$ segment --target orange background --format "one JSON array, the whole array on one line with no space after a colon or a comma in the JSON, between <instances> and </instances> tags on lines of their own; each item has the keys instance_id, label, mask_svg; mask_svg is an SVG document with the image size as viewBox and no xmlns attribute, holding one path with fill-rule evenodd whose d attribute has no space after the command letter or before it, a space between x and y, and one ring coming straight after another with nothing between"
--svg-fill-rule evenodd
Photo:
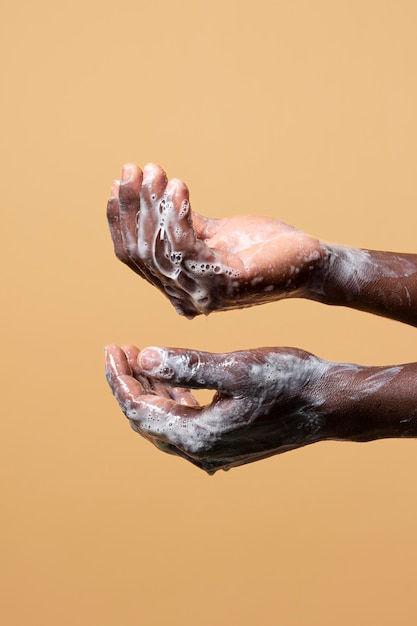
<instances>
[{"instance_id":1,"label":"orange background","mask_svg":"<svg viewBox=\"0 0 417 626\"><path fill-rule=\"evenodd\" d=\"M115 259L105 221L106 196L123 163L156 161L189 184L193 207L213 217L250 212L275 216L325 240L377 249L416 251L417 5L413 0L288 0L132 1L74 0L70 3L24 0L4 7L1 23L2 93L2 345L1 527L0 618L6 625L209 626L216 624L308 626L416 624L417 442L391 441L362 444L324 443L211 477L182 461L159 452L131 431L110 393L103 374L103 346L107 343L179 346L224 351L267 345L296 345L330 360L389 365L416 360L416 330L391 321L302 301L286 302L189 321L178 317L166 299Z\"/></svg>"}]
</instances>

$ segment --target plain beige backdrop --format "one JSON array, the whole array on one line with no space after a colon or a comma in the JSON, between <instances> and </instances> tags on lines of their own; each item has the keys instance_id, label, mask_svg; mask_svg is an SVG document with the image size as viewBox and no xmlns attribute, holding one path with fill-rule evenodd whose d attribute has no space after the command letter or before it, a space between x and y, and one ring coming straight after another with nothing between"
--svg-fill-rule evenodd
<instances>
[{"instance_id":1,"label":"plain beige backdrop","mask_svg":"<svg viewBox=\"0 0 417 626\"><path fill-rule=\"evenodd\" d=\"M189 321L178 317L168 301L115 259L105 220L106 197L124 162L157 162L189 184L193 207L212 217L251 212L274 216L329 241L377 249L416 252L417 52L417 4L412 0L228 0L137 1L74 0L70 3L22 0L2 7L1 34L2 326L1 525L0 620L6 626L149 626L253 626L414 625L416 621L417 441L389 441L364 444L323 443L210 477L183 461L160 453L130 429L105 383L102 348L106 343L183 346L220 352L266 345L299 346L327 359L372 364L392 364L416 360L416 329L368 315L301 301L286 302Z\"/></svg>"}]
</instances>

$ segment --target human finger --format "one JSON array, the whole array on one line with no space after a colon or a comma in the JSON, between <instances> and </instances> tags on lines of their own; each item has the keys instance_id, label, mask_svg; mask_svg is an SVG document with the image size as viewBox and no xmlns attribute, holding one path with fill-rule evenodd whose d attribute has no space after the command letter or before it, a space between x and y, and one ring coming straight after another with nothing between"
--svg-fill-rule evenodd
<instances>
[{"instance_id":1,"label":"human finger","mask_svg":"<svg viewBox=\"0 0 417 626\"><path fill-rule=\"evenodd\" d=\"M167 186L164 199L163 212L165 230L171 243L174 252L183 250L194 245L196 237L192 226L190 205L189 192L187 185L179 179L171 179ZM173 263L177 260L173 258Z\"/></svg>"},{"instance_id":2,"label":"human finger","mask_svg":"<svg viewBox=\"0 0 417 626\"><path fill-rule=\"evenodd\" d=\"M134 378L140 382L145 393L159 393L160 395L164 395L168 398L170 397L163 385L158 381L159 386L157 391L155 388L152 381L139 366L138 362L139 348L130 344L122 347L122 349L125 354Z\"/></svg>"},{"instance_id":3,"label":"human finger","mask_svg":"<svg viewBox=\"0 0 417 626\"><path fill-rule=\"evenodd\" d=\"M189 389L182 387L172 387L169 391L171 398L176 402L180 404L188 406L195 407L199 406L198 402Z\"/></svg>"},{"instance_id":4,"label":"human finger","mask_svg":"<svg viewBox=\"0 0 417 626\"><path fill-rule=\"evenodd\" d=\"M138 360L139 350L136 346L130 345L126 345L122 347L122 349L126 355L128 363L133 375L142 385L145 393L154 394L174 400L177 403L189 406L197 406L199 404L189 390L183 387L176 387L172 388L165 385L157 379L148 378L141 368L139 367Z\"/></svg>"},{"instance_id":5,"label":"human finger","mask_svg":"<svg viewBox=\"0 0 417 626\"><path fill-rule=\"evenodd\" d=\"M155 164L150 163L144 166L142 184L140 194L140 205L141 209L138 214L137 227L137 238L138 252L140 257L147 265L152 267L154 264L154 242L161 227L160 204L163 199L167 184L167 177L165 172L162 168Z\"/></svg>"},{"instance_id":6,"label":"human finger","mask_svg":"<svg viewBox=\"0 0 417 626\"><path fill-rule=\"evenodd\" d=\"M157 420L162 425L169 414L177 415L177 413L174 401L165 395L157 395L152 392L133 376L127 357L123 350L117 346L107 346L105 351L106 361L106 376L113 393L127 418L136 421L139 426L144 422L151 422ZM178 411L179 414L183 415L183 411ZM146 430L152 431L152 427Z\"/></svg>"},{"instance_id":7,"label":"human finger","mask_svg":"<svg viewBox=\"0 0 417 626\"><path fill-rule=\"evenodd\" d=\"M108 345L105 350L105 356L106 376L112 391L125 414L132 401L143 395L144 389L142 384L132 376L132 372L125 353L120 347L113 345Z\"/></svg>"},{"instance_id":8,"label":"human finger","mask_svg":"<svg viewBox=\"0 0 417 626\"><path fill-rule=\"evenodd\" d=\"M114 237L116 256L142 277L162 291L165 290L154 264L153 253L154 241L158 218L156 209L163 195L167 182L166 174L158 165L148 164L143 171L134 164L130 163L123 166L121 181L118 181L118 200L111 199L109 206L110 219L114 222L118 222Z\"/></svg>"},{"instance_id":9,"label":"human finger","mask_svg":"<svg viewBox=\"0 0 417 626\"><path fill-rule=\"evenodd\" d=\"M167 184L165 172L156 165L150 164L145 167L141 202L146 209L147 220L140 219L139 239L139 249L142 257L160 280L163 289L175 306L176 300L180 302L179 311L188 316L195 316L194 307L187 305L188 296L196 290L196 281L183 271L184 267L183 262L184 258L194 250L196 238L191 225L189 214L190 210L188 189L183 182L175 178Z\"/></svg>"},{"instance_id":10,"label":"human finger","mask_svg":"<svg viewBox=\"0 0 417 626\"><path fill-rule=\"evenodd\" d=\"M115 180L112 185L111 192L107 205L107 218L116 257L138 274L142 275L142 273L137 265L128 254L124 244L120 224L120 209L118 196L120 185L120 180Z\"/></svg>"},{"instance_id":11,"label":"human finger","mask_svg":"<svg viewBox=\"0 0 417 626\"><path fill-rule=\"evenodd\" d=\"M175 283L174 293L187 293L192 302L192 307L198 309L208 301L209 297L204 283L206 277L221 273L223 268L214 251L207 246L203 240L197 238L191 213L188 188L181 180L173 179L168 183L164 197L161 203L161 222L162 228L159 236L155 241L156 256L165 275Z\"/></svg>"},{"instance_id":12,"label":"human finger","mask_svg":"<svg viewBox=\"0 0 417 626\"><path fill-rule=\"evenodd\" d=\"M193 350L151 347L145 349L139 354L138 361L141 368L150 375L156 377L160 380L169 381L171 384L193 388L215 389L232 393L236 386L241 383L247 369L245 362L240 353L218 354Z\"/></svg>"},{"instance_id":13,"label":"human finger","mask_svg":"<svg viewBox=\"0 0 417 626\"><path fill-rule=\"evenodd\" d=\"M218 219L212 218L208 218L199 214L192 210L192 222L194 231L198 239L204 241L214 236L218 230L225 220Z\"/></svg>"},{"instance_id":14,"label":"human finger","mask_svg":"<svg viewBox=\"0 0 417 626\"><path fill-rule=\"evenodd\" d=\"M137 222L140 209L140 195L142 186L143 174L141 170L135 165L130 163L123 166L118 198L119 200L120 230L123 241L124 247L129 257L136 260L137 256Z\"/></svg>"}]
</instances>

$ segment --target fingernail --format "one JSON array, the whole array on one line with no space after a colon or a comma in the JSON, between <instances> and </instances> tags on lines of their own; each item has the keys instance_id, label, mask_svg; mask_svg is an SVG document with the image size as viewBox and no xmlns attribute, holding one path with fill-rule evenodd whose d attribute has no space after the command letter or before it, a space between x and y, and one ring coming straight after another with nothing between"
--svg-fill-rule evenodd
<instances>
[{"instance_id":1,"label":"fingernail","mask_svg":"<svg viewBox=\"0 0 417 626\"><path fill-rule=\"evenodd\" d=\"M127 165L122 168L122 179L121 177L122 182L127 182L132 178L133 174L133 169L131 166Z\"/></svg>"},{"instance_id":2,"label":"fingernail","mask_svg":"<svg viewBox=\"0 0 417 626\"><path fill-rule=\"evenodd\" d=\"M139 366L143 369L148 371L153 370L162 365L164 359L164 355L162 350L155 348L151 347L144 350L139 354L138 359Z\"/></svg>"}]
</instances>

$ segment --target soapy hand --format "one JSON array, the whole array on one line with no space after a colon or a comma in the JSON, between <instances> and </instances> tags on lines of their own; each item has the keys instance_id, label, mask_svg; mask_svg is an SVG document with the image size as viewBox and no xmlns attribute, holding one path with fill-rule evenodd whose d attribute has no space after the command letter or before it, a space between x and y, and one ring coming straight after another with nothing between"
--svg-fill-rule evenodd
<instances>
[{"instance_id":1,"label":"soapy hand","mask_svg":"<svg viewBox=\"0 0 417 626\"><path fill-rule=\"evenodd\" d=\"M319 287L327 250L318 240L274 219L255 216L245 216L222 219L209 219L191 211L188 188L177 178L168 182L165 172L157 165L147 165L142 172L136 165L128 164L123 169L121 181L114 181L107 211L109 224L117 257L142 277L162 291L170 300L179 314L192 318L200 314L256 305L287 297L309 297L312 286Z\"/></svg>"},{"instance_id":2,"label":"soapy hand","mask_svg":"<svg viewBox=\"0 0 417 626\"><path fill-rule=\"evenodd\" d=\"M106 350L106 373L111 389L133 429L162 450L179 456L210 473L220 469L228 469L318 441L324 437L324 422L320 413L321 399L312 391L315 384L329 367L327 363L302 350L287 348L264 348L224 354L216 354L180 349L148 348L141 352L133 346L124 347L108 346ZM200 407L188 388L215 389L216 393L210 405Z\"/></svg>"}]
</instances>

